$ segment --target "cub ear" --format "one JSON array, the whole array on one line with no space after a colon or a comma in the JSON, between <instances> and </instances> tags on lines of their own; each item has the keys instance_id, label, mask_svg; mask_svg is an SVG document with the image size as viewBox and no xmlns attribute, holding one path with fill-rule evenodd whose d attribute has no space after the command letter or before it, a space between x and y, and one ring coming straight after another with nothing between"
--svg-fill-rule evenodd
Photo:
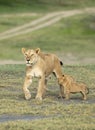
<instances>
[{"instance_id":1,"label":"cub ear","mask_svg":"<svg viewBox=\"0 0 95 130\"><path fill-rule=\"evenodd\" d=\"M26 50L25 48L22 48L22 53L25 54Z\"/></svg>"},{"instance_id":2,"label":"cub ear","mask_svg":"<svg viewBox=\"0 0 95 130\"><path fill-rule=\"evenodd\" d=\"M40 48L38 48L34 51L38 54L40 53Z\"/></svg>"}]
</instances>

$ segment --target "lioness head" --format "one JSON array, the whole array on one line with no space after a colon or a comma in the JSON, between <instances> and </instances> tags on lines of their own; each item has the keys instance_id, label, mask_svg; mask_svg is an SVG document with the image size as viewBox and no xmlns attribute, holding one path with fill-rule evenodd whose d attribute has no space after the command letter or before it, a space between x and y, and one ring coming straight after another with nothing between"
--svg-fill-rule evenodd
<instances>
[{"instance_id":1,"label":"lioness head","mask_svg":"<svg viewBox=\"0 0 95 130\"><path fill-rule=\"evenodd\" d=\"M22 52L24 55L26 61L26 65L29 66L31 66L37 62L39 51L40 53L40 48L34 49L36 50L30 49L26 50L25 48L22 48Z\"/></svg>"}]
</instances>

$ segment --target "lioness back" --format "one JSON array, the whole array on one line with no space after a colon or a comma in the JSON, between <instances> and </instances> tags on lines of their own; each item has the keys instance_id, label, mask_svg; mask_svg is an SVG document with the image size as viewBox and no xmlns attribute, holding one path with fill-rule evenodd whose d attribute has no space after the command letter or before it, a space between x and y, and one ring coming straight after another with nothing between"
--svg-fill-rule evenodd
<instances>
[{"instance_id":1,"label":"lioness back","mask_svg":"<svg viewBox=\"0 0 95 130\"><path fill-rule=\"evenodd\" d=\"M46 73L46 77L47 76L52 72L56 73L56 77L57 75L58 77L57 72L60 76L61 74L62 76L61 65L60 61L56 55L52 54L45 54L41 52L40 51L39 56L44 60L45 64L46 69L45 67L46 70L45 73Z\"/></svg>"}]
</instances>

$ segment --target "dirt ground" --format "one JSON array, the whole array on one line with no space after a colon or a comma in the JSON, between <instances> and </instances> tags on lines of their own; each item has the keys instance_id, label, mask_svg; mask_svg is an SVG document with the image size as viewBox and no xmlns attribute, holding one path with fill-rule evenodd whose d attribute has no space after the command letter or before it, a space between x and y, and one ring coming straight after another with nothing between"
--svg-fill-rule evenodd
<instances>
[{"instance_id":1,"label":"dirt ground","mask_svg":"<svg viewBox=\"0 0 95 130\"><path fill-rule=\"evenodd\" d=\"M95 63L95 58L93 57L87 57L80 59L80 58L73 55L69 53L70 54L64 54L66 55L63 54L59 55L61 54L57 54L58 56L62 61L64 65L78 65L76 64L80 65L78 64L85 65L90 64L94 65ZM0 60L0 65L13 64L25 64L25 61L24 60L22 61L8 60Z\"/></svg>"}]
</instances>

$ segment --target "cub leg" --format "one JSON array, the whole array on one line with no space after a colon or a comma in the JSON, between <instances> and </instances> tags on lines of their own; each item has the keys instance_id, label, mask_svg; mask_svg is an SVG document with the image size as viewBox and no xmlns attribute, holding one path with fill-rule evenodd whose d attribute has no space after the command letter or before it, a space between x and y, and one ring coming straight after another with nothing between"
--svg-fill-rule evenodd
<instances>
[{"instance_id":1,"label":"cub leg","mask_svg":"<svg viewBox=\"0 0 95 130\"><path fill-rule=\"evenodd\" d=\"M28 89L29 85L30 86L32 82L32 77L30 76L26 76L25 79L23 87L23 90L25 95L25 99L27 99L27 100L31 98L31 95L29 90Z\"/></svg>"},{"instance_id":2,"label":"cub leg","mask_svg":"<svg viewBox=\"0 0 95 130\"><path fill-rule=\"evenodd\" d=\"M66 95L65 99L67 100L70 99L70 93L66 93L65 97Z\"/></svg>"},{"instance_id":3,"label":"cub leg","mask_svg":"<svg viewBox=\"0 0 95 130\"><path fill-rule=\"evenodd\" d=\"M46 85L47 81L46 82L45 76L44 76L40 78L37 92L36 99L41 100L42 100L42 98L44 94L46 89Z\"/></svg>"},{"instance_id":4,"label":"cub leg","mask_svg":"<svg viewBox=\"0 0 95 130\"><path fill-rule=\"evenodd\" d=\"M60 92L58 98L64 98L65 97L64 92L64 88L61 84L60 86Z\"/></svg>"},{"instance_id":5,"label":"cub leg","mask_svg":"<svg viewBox=\"0 0 95 130\"><path fill-rule=\"evenodd\" d=\"M64 88L65 98L66 100L70 99L70 94L69 90L68 90Z\"/></svg>"}]
</instances>

